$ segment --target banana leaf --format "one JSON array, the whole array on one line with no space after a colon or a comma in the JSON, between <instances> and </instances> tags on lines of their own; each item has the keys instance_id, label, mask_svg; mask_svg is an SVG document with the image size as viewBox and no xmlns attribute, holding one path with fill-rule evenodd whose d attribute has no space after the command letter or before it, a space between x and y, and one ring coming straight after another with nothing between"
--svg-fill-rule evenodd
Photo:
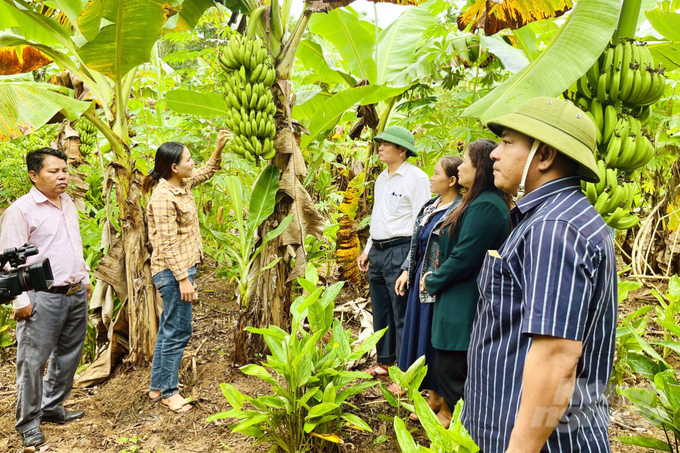
<instances>
[{"instance_id":1,"label":"banana leaf","mask_svg":"<svg viewBox=\"0 0 680 453\"><path fill-rule=\"evenodd\" d=\"M351 74L363 80L368 80L374 84L377 77L377 68L374 58L375 34L370 32L367 26L373 27L373 25L365 21L361 21L357 16L343 9L336 9L326 14L314 14L309 23L309 30L313 33L332 43L344 61L348 63Z\"/></svg>"},{"instance_id":2,"label":"banana leaf","mask_svg":"<svg viewBox=\"0 0 680 453\"><path fill-rule=\"evenodd\" d=\"M419 6L408 9L379 34L377 50L377 84L384 84L389 82L415 61L416 57L416 52L421 45L423 32L436 22L436 15L430 13L429 8L436 0L431 0Z\"/></svg>"},{"instance_id":3,"label":"banana leaf","mask_svg":"<svg viewBox=\"0 0 680 453\"><path fill-rule=\"evenodd\" d=\"M529 65L497 87L490 93L463 111L463 116L479 118L484 124L491 119L510 112L524 102L538 96L558 96L586 72L600 55L611 38L617 24L621 5L620 0L580 0L570 14L558 33L556 33L545 51Z\"/></svg>"},{"instance_id":4,"label":"banana leaf","mask_svg":"<svg viewBox=\"0 0 680 453\"><path fill-rule=\"evenodd\" d=\"M120 80L132 69L150 60L151 50L157 39L173 8L171 3L159 1L127 0L104 0L88 4L79 18L79 23L82 33L90 41L79 49L78 53L83 61L89 68L97 71L115 80Z\"/></svg>"},{"instance_id":5,"label":"banana leaf","mask_svg":"<svg viewBox=\"0 0 680 453\"><path fill-rule=\"evenodd\" d=\"M8 17L9 23L14 23L16 27L20 29L21 33L26 39L48 45L60 44L69 50L75 52L76 47L71 38L71 32L56 21L45 16L33 9L35 5L26 2L22 0L0 0L0 2L4 2L3 7L0 11L3 22L2 27L6 29L5 21L5 17Z\"/></svg>"},{"instance_id":6,"label":"banana leaf","mask_svg":"<svg viewBox=\"0 0 680 453\"><path fill-rule=\"evenodd\" d=\"M31 133L46 124L55 114L61 113L72 121L94 106L92 102L85 102L76 100L68 96L72 91L65 88L47 84L27 83L9 83L0 85L0 130L0 141L7 141Z\"/></svg>"},{"instance_id":7,"label":"banana leaf","mask_svg":"<svg viewBox=\"0 0 680 453\"><path fill-rule=\"evenodd\" d=\"M665 10L653 10L645 13L648 20L655 30L668 40L664 42L653 42L648 44L656 65L660 64L668 71L672 71L680 67L680 15L678 12Z\"/></svg>"},{"instance_id":8,"label":"banana leaf","mask_svg":"<svg viewBox=\"0 0 680 453\"><path fill-rule=\"evenodd\" d=\"M321 80L328 84L336 84L346 82L353 86L357 83L352 77L344 73L337 68L333 68L331 63L327 61L323 54L323 50L319 44L309 39L304 39L300 44L296 53L296 57L302 62L305 67L313 70Z\"/></svg>"},{"instance_id":9,"label":"banana leaf","mask_svg":"<svg viewBox=\"0 0 680 453\"><path fill-rule=\"evenodd\" d=\"M189 114L207 118L218 117L224 117L227 113L228 107L226 102L221 94L211 93L201 93L193 91L183 90L173 90L166 93L166 101L169 108L179 113Z\"/></svg>"},{"instance_id":10,"label":"banana leaf","mask_svg":"<svg viewBox=\"0 0 680 453\"><path fill-rule=\"evenodd\" d=\"M179 31L190 30L194 28L206 10L215 4L214 0L184 0L181 5L181 9L179 13L169 19L163 28L175 32Z\"/></svg>"},{"instance_id":11,"label":"banana leaf","mask_svg":"<svg viewBox=\"0 0 680 453\"><path fill-rule=\"evenodd\" d=\"M344 112L361 101L366 96L377 90L380 86L374 85L363 86L347 89L336 94L323 103L313 115L308 129L310 134L303 136L301 143L301 148L305 149L311 141L317 138L320 134L329 130L334 127Z\"/></svg>"},{"instance_id":12,"label":"banana leaf","mask_svg":"<svg viewBox=\"0 0 680 453\"><path fill-rule=\"evenodd\" d=\"M295 105L292 112L292 118L301 121L305 121L307 124L314 116L320 106L333 96L332 94L324 91L318 91L313 96L309 96L306 92L296 94L300 103Z\"/></svg>"},{"instance_id":13,"label":"banana leaf","mask_svg":"<svg viewBox=\"0 0 680 453\"><path fill-rule=\"evenodd\" d=\"M256 228L268 217L273 213L275 205L276 196L279 186L279 176L280 172L277 166L270 165L263 170L258 179L253 190L250 201L249 213L246 228L249 234L253 234Z\"/></svg>"},{"instance_id":14,"label":"banana leaf","mask_svg":"<svg viewBox=\"0 0 680 453\"><path fill-rule=\"evenodd\" d=\"M496 34L491 36L481 36L480 39L482 48L494 55L502 62L505 69L513 73L517 73L530 63L523 51L506 43L505 41Z\"/></svg>"}]
</instances>

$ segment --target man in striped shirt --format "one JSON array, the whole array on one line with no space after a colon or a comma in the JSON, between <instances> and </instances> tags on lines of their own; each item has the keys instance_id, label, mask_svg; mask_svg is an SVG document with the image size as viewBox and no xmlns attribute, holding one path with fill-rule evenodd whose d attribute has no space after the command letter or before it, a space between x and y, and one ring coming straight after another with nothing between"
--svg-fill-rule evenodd
<instances>
[{"instance_id":1,"label":"man in striped shirt","mask_svg":"<svg viewBox=\"0 0 680 453\"><path fill-rule=\"evenodd\" d=\"M608 436L609 411L605 393L613 362L617 308L617 293L615 251L607 225L581 192L580 179L597 183L599 176L593 153L596 144L596 131L593 122L569 101L552 98L536 98L524 104L512 113L491 121L488 127L503 139L493 154L495 186L516 197L516 207L511 214L513 231L499 251L489 251L478 280L481 296L473 328L468 360L469 374L465 392L463 423L483 452L610 452Z\"/></svg>"}]
</instances>

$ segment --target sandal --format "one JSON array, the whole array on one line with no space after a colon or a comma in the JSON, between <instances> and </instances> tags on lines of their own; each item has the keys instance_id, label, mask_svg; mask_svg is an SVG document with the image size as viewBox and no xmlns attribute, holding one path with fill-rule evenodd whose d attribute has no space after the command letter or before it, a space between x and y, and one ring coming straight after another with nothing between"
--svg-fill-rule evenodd
<instances>
[{"instance_id":1,"label":"sandal","mask_svg":"<svg viewBox=\"0 0 680 453\"><path fill-rule=\"evenodd\" d=\"M146 392L147 394L147 396L150 402L154 403L160 401L162 397L160 391L159 392L157 397L151 397L151 392L150 390Z\"/></svg>"},{"instance_id":2,"label":"sandal","mask_svg":"<svg viewBox=\"0 0 680 453\"><path fill-rule=\"evenodd\" d=\"M381 364L376 364L375 366L367 370L366 369L366 373L374 377L387 376L389 376L389 372L385 365Z\"/></svg>"},{"instance_id":3,"label":"sandal","mask_svg":"<svg viewBox=\"0 0 680 453\"><path fill-rule=\"evenodd\" d=\"M186 413L192 411L194 407L193 404L194 400L193 397L183 398L183 400L175 404L167 404L161 400L161 404L173 412L178 413ZM187 405L189 409L183 410Z\"/></svg>"},{"instance_id":4,"label":"sandal","mask_svg":"<svg viewBox=\"0 0 680 453\"><path fill-rule=\"evenodd\" d=\"M398 384L394 383L393 383L387 388L394 396L399 397L405 396L407 392L407 388L401 388Z\"/></svg>"}]
</instances>

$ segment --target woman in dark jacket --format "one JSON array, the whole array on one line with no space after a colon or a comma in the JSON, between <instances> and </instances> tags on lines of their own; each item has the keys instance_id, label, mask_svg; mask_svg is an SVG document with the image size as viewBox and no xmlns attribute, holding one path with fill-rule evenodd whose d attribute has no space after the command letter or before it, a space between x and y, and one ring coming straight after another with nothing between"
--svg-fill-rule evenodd
<instances>
[{"instance_id":1,"label":"woman in dark jacket","mask_svg":"<svg viewBox=\"0 0 680 453\"><path fill-rule=\"evenodd\" d=\"M402 267L403 272L395 284L396 294L405 295L408 287L408 298L405 318L403 339L398 358L398 367L405 372L419 357L425 355L428 371L421 384L421 390L425 389L429 390L428 404L435 411L440 410L442 399L439 394L433 368L434 352L431 341L433 304L434 299L426 293L421 293L419 284L422 273L432 269L439 249L438 244L441 226L461 201L460 188L458 181L458 167L463 162L459 156L444 156L436 164L433 175L430 179L430 191L438 196L428 201L421 209L415 221L409 255ZM393 383L389 389L395 393L402 391Z\"/></svg>"},{"instance_id":2,"label":"woman in dark jacket","mask_svg":"<svg viewBox=\"0 0 680 453\"><path fill-rule=\"evenodd\" d=\"M470 143L459 169L459 182L467 191L460 205L443 223L439 244L439 251L434 270L426 272L421 280L421 288L435 298L432 329L432 345L435 349L434 370L440 392L444 399L438 418L447 427L451 418L451 410L462 396L467 372L467 350L469 345L471 329L479 296L476 280L486 254L499 248L509 233L509 199L494 187L493 166L490 154L497 145L495 141L484 139Z\"/></svg>"}]
</instances>

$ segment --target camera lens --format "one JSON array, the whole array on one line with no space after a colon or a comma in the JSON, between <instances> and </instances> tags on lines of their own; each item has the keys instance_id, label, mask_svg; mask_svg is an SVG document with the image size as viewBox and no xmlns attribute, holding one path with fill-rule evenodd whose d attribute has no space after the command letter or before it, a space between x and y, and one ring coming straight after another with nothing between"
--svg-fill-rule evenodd
<instances>
[{"instance_id":1,"label":"camera lens","mask_svg":"<svg viewBox=\"0 0 680 453\"><path fill-rule=\"evenodd\" d=\"M48 290L52 285L53 281L53 277L50 264L48 259L41 260L42 261L23 268L18 269L18 278L23 292L24 291L34 290L39 291Z\"/></svg>"}]
</instances>

